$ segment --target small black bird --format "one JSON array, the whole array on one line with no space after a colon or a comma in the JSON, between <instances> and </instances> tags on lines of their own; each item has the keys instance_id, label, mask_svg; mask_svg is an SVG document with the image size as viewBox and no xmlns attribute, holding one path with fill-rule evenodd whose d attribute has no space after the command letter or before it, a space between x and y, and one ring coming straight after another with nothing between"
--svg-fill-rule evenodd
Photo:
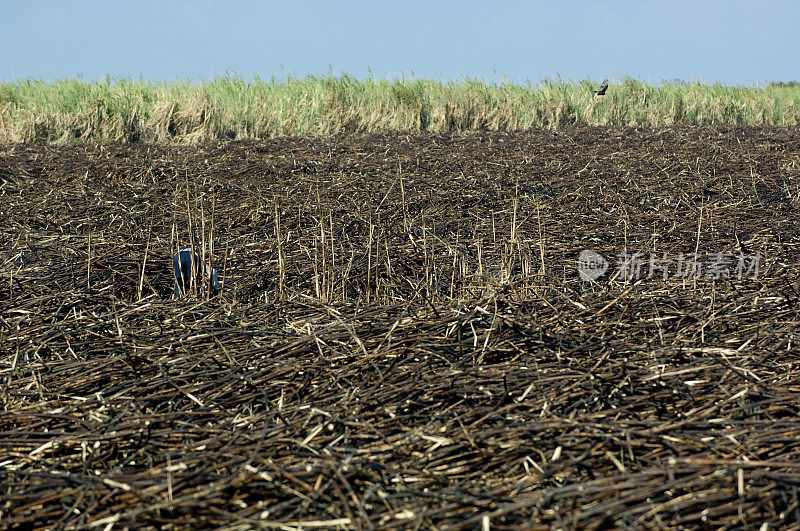
<instances>
[{"instance_id":1,"label":"small black bird","mask_svg":"<svg viewBox=\"0 0 800 531\"><path fill-rule=\"evenodd\" d=\"M599 89L596 94L600 96L601 96L605 95L606 91L608 88L608 81L606 78L601 85Z\"/></svg>"},{"instance_id":2,"label":"small black bird","mask_svg":"<svg viewBox=\"0 0 800 531\"><path fill-rule=\"evenodd\" d=\"M217 271L208 264L203 267L198 253L190 248L183 248L176 253L173 259L173 265L175 278L174 291L174 298L191 297L195 293L201 293L202 280L205 279L208 284L209 293L213 296L219 293L219 280Z\"/></svg>"}]
</instances>

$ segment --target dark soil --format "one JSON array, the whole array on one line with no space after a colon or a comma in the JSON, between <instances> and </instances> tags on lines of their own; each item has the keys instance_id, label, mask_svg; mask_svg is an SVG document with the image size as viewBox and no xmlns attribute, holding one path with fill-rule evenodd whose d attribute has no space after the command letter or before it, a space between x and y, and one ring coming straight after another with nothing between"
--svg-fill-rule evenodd
<instances>
[{"instance_id":1,"label":"dark soil","mask_svg":"<svg viewBox=\"0 0 800 531\"><path fill-rule=\"evenodd\" d=\"M586 128L513 134L343 136L332 138L293 138L184 147L150 145L0 146L0 527L52 528L117 527L329 527L362 528L697 527L791 526L800 519L800 359L797 348L800 317L800 130L771 128L672 128L659 130ZM191 243L211 258L224 282L220 297L173 301L172 253ZM602 254L611 267L593 282L580 278L577 259L583 249Z\"/></svg>"}]
</instances>

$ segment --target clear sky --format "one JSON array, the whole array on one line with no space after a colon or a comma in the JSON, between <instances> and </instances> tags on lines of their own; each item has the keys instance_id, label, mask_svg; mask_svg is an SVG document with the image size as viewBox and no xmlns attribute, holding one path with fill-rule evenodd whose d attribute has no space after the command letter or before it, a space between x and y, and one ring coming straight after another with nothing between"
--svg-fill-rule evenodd
<instances>
[{"instance_id":1,"label":"clear sky","mask_svg":"<svg viewBox=\"0 0 800 531\"><path fill-rule=\"evenodd\" d=\"M107 75L171 81L177 78L206 79L228 72L264 78L345 72L354 76L433 77L444 81L468 77L492 81L537 82L546 76L575 80L632 77L651 82L676 79L739 84L800 80L800 2L789 0L648 0L598 1L470 0L448 1L422 0L395 1L305 0L268 1L218 0L0 0L0 80L9 81L31 77L49 80L81 75L88 80Z\"/></svg>"}]
</instances>

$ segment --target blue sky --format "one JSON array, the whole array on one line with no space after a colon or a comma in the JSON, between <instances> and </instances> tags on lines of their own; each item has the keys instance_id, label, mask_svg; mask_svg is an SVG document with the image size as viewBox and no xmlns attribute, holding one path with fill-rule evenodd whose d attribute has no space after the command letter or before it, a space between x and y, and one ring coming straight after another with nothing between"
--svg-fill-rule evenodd
<instances>
[{"instance_id":1,"label":"blue sky","mask_svg":"<svg viewBox=\"0 0 800 531\"><path fill-rule=\"evenodd\" d=\"M745 1L626 0L613 2L583 1L550 2L527 0L394 1L302 0L288 1L144 0L138 1L2 0L0 7L0 79L7 81L31 77L49 80L81 75L88 79L109 75L170 81L177 78L206 79L231 71L246 77L321 74L345 72L354 76L429 77L446 80L468 77L491 81L536 82L545 77L615 79L629 76L652 82L677 79L744 84L800 79L800 2L775 0Z\"/></svg>"}]
</instances>

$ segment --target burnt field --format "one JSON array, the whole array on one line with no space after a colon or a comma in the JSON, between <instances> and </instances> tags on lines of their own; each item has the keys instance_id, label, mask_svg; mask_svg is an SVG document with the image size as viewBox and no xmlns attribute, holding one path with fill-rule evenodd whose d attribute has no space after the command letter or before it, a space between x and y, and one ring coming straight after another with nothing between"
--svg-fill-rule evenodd
<instances>
[{"instance_id":1,"label":"burnt field","mask_svg":"<svg viewBox=\"0 0 800 531\"><path fill-rule=\"evenodd\" d=\"M0 146L0 526L43 528L167 527L374 528L725 527L791 526L800 519L800 336L800 132L795 128L673 128L659 130L584 128L556 132L346 136L198 145ZM173 301L172 253L188 243L212 257L223 283L220 297ZM579 254L586 249L603 256L609 267L593 281L579 276Z\"/></svg>"}]
</instances>

